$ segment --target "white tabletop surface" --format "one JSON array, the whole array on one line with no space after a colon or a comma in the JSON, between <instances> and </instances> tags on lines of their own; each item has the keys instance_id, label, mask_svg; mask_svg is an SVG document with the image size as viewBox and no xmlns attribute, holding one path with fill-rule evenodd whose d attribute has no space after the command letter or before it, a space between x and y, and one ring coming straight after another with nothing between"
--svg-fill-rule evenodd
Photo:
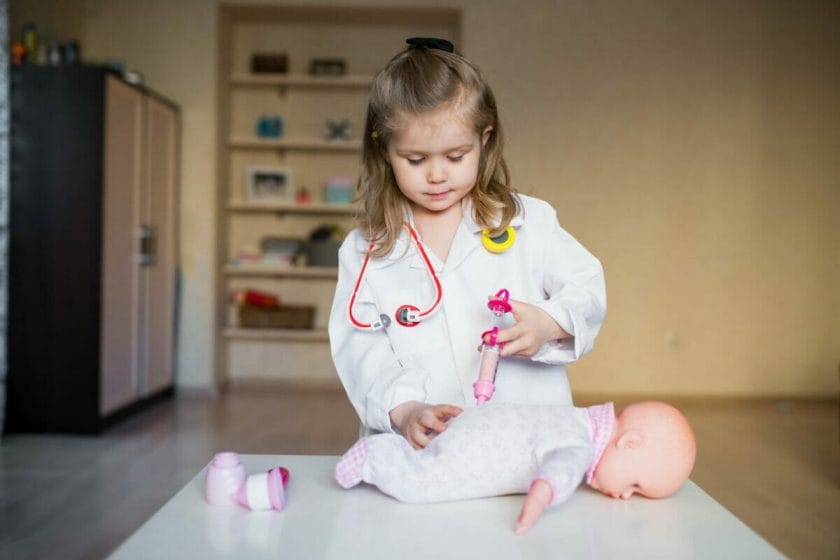
<instances>
[{"instance_id":1,"label":"white tabletop surface","mask_svg":"<svg viewBox=\"0 0 840 560\"><path fill-rule=\"evenodd\" d=\"M509 496L432 505L403 504L366 485L344 491L332 478L338 456L242 455L241 459L249 474L284 465L291 473L287 494L287 506L283 512L253 512L237 507L208 506L204 498L205 468L113 553L112 559L180 558L256 558L432 560L439 558L535 558L702 559L761 559L784 558L781 554L689 480L677 494L662 500L650 500L634 496L628 500L613 500L582 486L566 503L549 510L526 535L516 535L512 529L524 496Z\"/></svg>"}]
</instances>

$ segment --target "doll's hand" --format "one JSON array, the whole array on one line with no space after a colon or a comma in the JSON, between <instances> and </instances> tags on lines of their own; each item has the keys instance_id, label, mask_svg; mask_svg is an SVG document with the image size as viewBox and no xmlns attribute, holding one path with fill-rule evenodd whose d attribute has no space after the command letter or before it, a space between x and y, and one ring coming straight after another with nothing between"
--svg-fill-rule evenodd
<instances>
[{"instance_id":1,"label":"doll's hand","mask_svg":"<svg viewBox=\"0 0 840 560\"><path fill-rule=\"evenodd\" d=\"M547 341L567 338L571 336L547 313L537 306L520 301L510 300L512 311L516 324L510 327L499 331L496 338L497 342L505 343L499 354L502 356L532 357Z\"/></svg>"},{"instance_id":2,"label":"doll's hand","mask_svg":"<svg viewBox=\"0 0 840 560\"><path fill-rule=\"evenodd\" d=\"M421 449L427 446L433 436L445 430L447 426L447 422L461 413L462 409L453 405L432 405L415 401L411 401L400 404L390 412L391 422L415 449Z\"/></svg>"},{"instance_id":3,"label":"doll's hand","mask_svg":"<svg viewBox=\"0 0 840 560\"><path fill-rule=\"evenodd\" d=\"M549 484L545 481L541 479L537 479L532 483L515 526L515 533L521 534L529 530L540 517L552 499L553 492Z\"/></svg>"}]
</instances>

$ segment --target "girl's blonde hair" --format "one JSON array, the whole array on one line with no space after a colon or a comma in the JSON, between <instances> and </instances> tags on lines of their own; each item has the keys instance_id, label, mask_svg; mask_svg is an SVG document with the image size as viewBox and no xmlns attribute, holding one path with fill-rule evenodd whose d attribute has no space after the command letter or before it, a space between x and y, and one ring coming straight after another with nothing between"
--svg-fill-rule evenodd
<instances>
[{"instance_id":1,"label":"girl's blonde hair","mask_svg":"<svg viewBox=\"0 0 840 560\"><path fill-rule=\"evenodd\" d=\"M509 183L509 171L503 157L503 137L494 96L488 84L483 80L477 67L460 55L439 49L413 46L395 55L374 78L369 101L363 142L362 171L357 188L363 211L359 225L375 245L372 255L378 257L390 252L401 230L408 201L398 188L392 169L386 158L388 145L403 115L420 115L447 105L461 111L480 136L490 126L489 138L481 150L476 186L470 191L475 222L491 230L491 235L498 235L508 226L519 206Z\"/></svg>"}]
</instances>

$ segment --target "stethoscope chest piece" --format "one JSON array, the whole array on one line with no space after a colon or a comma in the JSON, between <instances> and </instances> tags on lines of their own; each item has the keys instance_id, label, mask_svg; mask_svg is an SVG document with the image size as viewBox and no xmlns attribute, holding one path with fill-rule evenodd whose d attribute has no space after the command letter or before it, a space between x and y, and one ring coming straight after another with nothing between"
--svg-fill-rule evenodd
<instances>
[{"instance_id":1,"label":"stethoscope chest piece","mask_svg":"<svg viewBox=\"0 0 840 560\"><path fill-rule=\"evenodd\" d=\"M509 226L499 235L491 238L489 229L483 229L481 235L482 243L487 250L493 253L501 253L507 250L514 244L516 236L515 228Z\"/></svg>"},{"instance_id":2,"label":"stethoscope chest piece","mask_svg":"<svg viewBox=\"0 0 840 560\"><path fill-rule=\"evenodd\" d=\"M417 306L407 304L399 307L395 313L395 318L397 323L405 327L415 327L420 324L419 316L420 310Z\"/></svg>"}]
</instances>

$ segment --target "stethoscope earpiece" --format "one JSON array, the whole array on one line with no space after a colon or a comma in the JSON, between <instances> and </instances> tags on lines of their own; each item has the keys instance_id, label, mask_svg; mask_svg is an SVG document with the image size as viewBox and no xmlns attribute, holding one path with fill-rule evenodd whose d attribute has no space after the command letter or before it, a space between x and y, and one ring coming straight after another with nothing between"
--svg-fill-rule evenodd
<instances>
[{"instance_id":1,"label":"stethoscope earpiece","mask_svg":"<svg viewBox=\"0 0 840 560\"><path fill-rule=\"evenodd\" d=\"M390 326L391 320L386 314L379 314L379 321L374 321L367 327L371 330L378 330L383 328L387 328Z\"/></svg>"},{"instance_id":2,"label":"stethoscope earpiece","mask_svg":"<svg viewBox=\"0 0 840 560\"><path fill-rule=\"evenodd\" d=\"M507 250L514 244L516 235L515 230L512 226L508 226L500 235L493 237L490 236L490 229L483 229L481 234L482 243L487 250L493 253L501 253Z\"/></svg>"}]
</instances>

